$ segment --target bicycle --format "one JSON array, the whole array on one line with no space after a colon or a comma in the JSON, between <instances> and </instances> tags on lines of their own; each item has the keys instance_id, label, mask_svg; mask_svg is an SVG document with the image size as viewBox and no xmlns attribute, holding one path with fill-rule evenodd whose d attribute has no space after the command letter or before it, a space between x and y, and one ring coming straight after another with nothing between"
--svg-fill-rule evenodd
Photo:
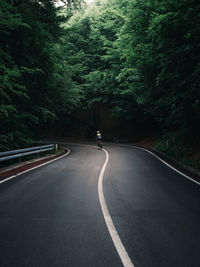
<instances>
[{"instance_id":1,"label":"bicycle","mask_svg":"<svg viewBox=\"0 0 200 267\"><path fill-rule=\"evenodd\" d=\"M102 145L102 140L98 139L97 140L97 145L98 149L102 150L103 144Z\"/></svg>"}]
</instances>

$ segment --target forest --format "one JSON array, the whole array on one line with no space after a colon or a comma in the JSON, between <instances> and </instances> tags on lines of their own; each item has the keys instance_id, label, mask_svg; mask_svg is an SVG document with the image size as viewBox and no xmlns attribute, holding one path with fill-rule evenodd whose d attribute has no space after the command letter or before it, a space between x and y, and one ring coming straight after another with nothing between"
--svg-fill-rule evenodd
<instances>
[{"instance_id":1,"label":"forest","mask_svg":"<svg viewBox=\"0 0 200 267\"><path fill-rule=\"evenodd\" d=\"M153 138L158 140L156 148L161 151L196 168L200 167L200 161L192 156L199 154L200 148L199 136L200 132L200 91L199 87L200 77L200 2L196 0L168 0L164 1L152 0L95 0L90 4L84 1L78 0L59 1L53 0L0 0L0 151L24 147L32 144L36 141L48 137L70 137L74 136L78 138L93 139L97 130L101 130L105 141L124 140L131 142L139 141L145 138Z\"/></svg>"}]
</instances>

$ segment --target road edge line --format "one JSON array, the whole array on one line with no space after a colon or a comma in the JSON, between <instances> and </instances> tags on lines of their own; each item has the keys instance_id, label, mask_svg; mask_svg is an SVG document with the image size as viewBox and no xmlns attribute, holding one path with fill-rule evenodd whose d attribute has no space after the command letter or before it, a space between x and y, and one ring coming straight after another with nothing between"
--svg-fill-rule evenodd
<instances>
[{"instance_id":1,"label":"road edge line","mask_svg":"<svg viewBox=\"0 0 200 267\"><path fill-rule=\"evenodd\" d=\"M198 185L200 185L200 182L199 182L195 180L191 177L185 174L174 167L165 161L155 154L149 150L141 147L135 146L128 146L132 148L137 148L141 150L145 151L152 155L158 159L170 168L173 169L173 170L186 178L195 183Z\"/></svg>"},{"instance_id":2,"label":"road edge line","mask_svg":"<svg viewBox=\"0 0 200 267\"><path fill-rule=\"evenodd\" d=\"M17 175L14 175L0 181L0 185L1 184L12 179L25 173L38 168L53 162L66 156L71 152L69 148L67 148L68 150L69 151L65 154L57 158L41 164L39 165L24 171L16 174Z\"/></svg>"},{"instance_id":3,"label":"road edge line","mask_svg":"<svg viewBox=\"0 0 200 267\"><path fill-rule=\"evenodd\" d=\"M104 195L103 190L103 183L104 173L109 160L109 156L108 152L104 149L101 149L105 152L106 156L106 159L100 173L98 183L98 192L99 200L103 215L105 222L109 232L114 245L120 258L122 262L124 267L134 267L134 266L122 242L118 234L111 217L109 212L107 206Z\"/></svg>"},{"instance_id":4,"label":"road edge line","mask_svg":"<svg viewBox=\"0 0 200 267\"><path fill-rule=\"evenodd\" d=\"M133 146L129 145L127 145L119 144L124 147L137 148L145 151L152 155L162 162L167 166L172 169L176 172L183 176L187 179L196 184L200 186L200 182L196 181L196 180L180 171L165 161L155 154L149 150L138 146L132 145ZM88 144L74 143L72 144L76 144L88 146L96 147L96 146Z\"/></svg>"}]
</instances>

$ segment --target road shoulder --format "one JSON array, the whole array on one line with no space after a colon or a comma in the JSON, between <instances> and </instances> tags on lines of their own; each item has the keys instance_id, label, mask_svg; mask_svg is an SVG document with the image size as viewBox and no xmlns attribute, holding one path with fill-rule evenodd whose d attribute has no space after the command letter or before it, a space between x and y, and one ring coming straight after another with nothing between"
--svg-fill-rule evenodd
<instances>
[{"instance_id":1,"label":"road shoulder","mask_svg":"<svg viewBox=\"0 0 200 267\"><path fill-rule=\"evenodd\" d=\"M34 168L41 166L59 158L65 155L69 152L69 149L65 147L64 147L55 155L54 155L43 157L39 159L35 159L30 161L23 162L22 164L14 165L16 166L11 166L7 168L5 168L1 171L0 172L0 182L4 180L9 178L9 177L18 175Z\"/></svg>"}]
</instances>

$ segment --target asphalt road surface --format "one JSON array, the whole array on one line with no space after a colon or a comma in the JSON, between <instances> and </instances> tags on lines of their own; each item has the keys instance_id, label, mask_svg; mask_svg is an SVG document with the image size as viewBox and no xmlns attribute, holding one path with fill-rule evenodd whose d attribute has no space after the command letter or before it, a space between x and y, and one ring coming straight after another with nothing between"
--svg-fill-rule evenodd
<instances>
[{"instance_id":1,"label":"asphalt road surface","mask_svg":"<svg viewBox=\"0 0 200 267\"><path fill-rule=\"evenodd\" d=\"M107 267L124 266L106 225L99 199L98 184L99 176L106 159L106 153L92 146L76 145L67 145L71 150L70 154L54 162L19 176L0 185L0 266L22 267L27 266L39 267L98 266ZM149 153L139 149L117 145L106 145L105 148L109 155L109 160L103 176L103 188L106 205L118 236L133 266L140 267L160 267L164 266L175 267L200 267L200 186L187 179L168 167Z\"/></svg>"}]
</instances>

